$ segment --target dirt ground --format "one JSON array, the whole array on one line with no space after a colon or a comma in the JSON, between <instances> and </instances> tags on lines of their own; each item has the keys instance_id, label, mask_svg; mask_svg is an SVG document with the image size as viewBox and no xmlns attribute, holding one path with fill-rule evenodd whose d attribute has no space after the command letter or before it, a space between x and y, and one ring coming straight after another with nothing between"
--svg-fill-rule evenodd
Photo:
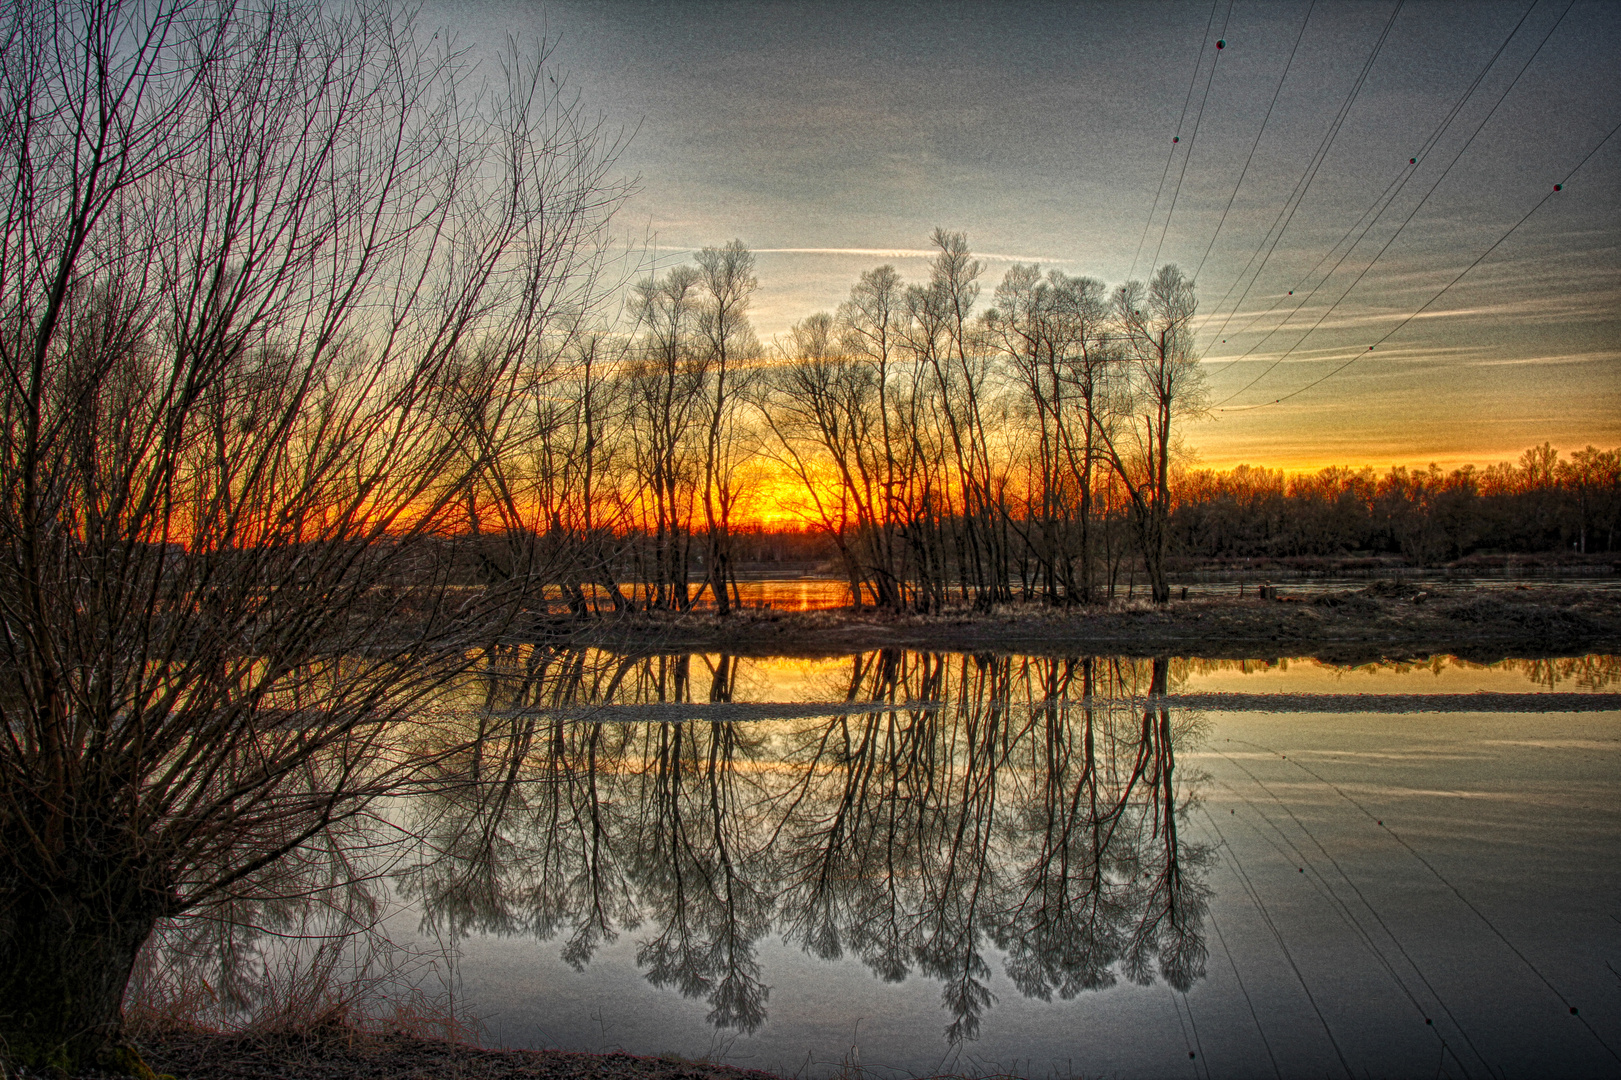
<instances>
[{"instance_id":1,"label":"dirt ground","mask_svg":"<svg viewBox=\"0 0 1621 1080\"><path fill-rule=\"evenodd\" d=\"M675 1058L641 1057L623 1053L593 1054L559 1051L495 1051L400 1033L381 1035L342 1030L313 1036L243 1037L202 1033L175 1033L141 1043L142 1055L153 1070L185 1080L515 1080L719 1080L779 1080L772 1074Z\"/></svg>"},{"instance_id":2,"label":"dirt ground","mask_svg":"<svg viewBox=\"0 0 1621 1080\"><path fill-rule=\"evenodd\" d=\"M1292 596L1281 586L1276 599L1223 597L1175 600L1163 608L1141 601L1107 607L1058 608L1036 604L1002 605L987 613L966 609L931 615L898 616L849 610L796 613L750 609L721 618L712 613L611 615L581 623L557 620L535 625L531 639L614 648L632 652L725 651L740 655L824 655L887 647L955 651L992 651L1046 654L1196 655L1211 658L1249 658L1288 654L1345 663L1444 653L1484 661L1510 657L1546 657L1621 650L1621 589L1528 586L1512 589L1378 582L1360 589Z\"/></svg>"}]
</instances>

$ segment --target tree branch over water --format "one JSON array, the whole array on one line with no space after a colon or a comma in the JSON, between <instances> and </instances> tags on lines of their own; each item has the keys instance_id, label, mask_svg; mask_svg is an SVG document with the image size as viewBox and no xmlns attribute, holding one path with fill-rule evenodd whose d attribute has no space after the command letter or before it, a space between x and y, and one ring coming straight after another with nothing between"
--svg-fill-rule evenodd
<instances>
[{"instance_id":1,"label":"tree branch over water","mask_svg":"<svg viewBox=\"0 0 1621 1080\"><path fill-rule=\"evenodd\" d=\"M395 785L409 765L390 755L386 725L430 700L504 624L548 553L534 545L509 567L506 588L459 589L452 517L490 448L445 408L447 386L475 399L529 381L594 302L602 226L619 193L609 174L617 143L546 73L544 51L510 50L501 85L474 93L467 64L386 6L279 3L253 9L202 1L123 5L16 4L0 32L0 152L6 196L0 215L0 614L0 1036L16 1061L74 1069L93 1064L118 1037L118 1005L135 956L158 919L251 893L282 861Z\"/></svg>"}]
</instances>

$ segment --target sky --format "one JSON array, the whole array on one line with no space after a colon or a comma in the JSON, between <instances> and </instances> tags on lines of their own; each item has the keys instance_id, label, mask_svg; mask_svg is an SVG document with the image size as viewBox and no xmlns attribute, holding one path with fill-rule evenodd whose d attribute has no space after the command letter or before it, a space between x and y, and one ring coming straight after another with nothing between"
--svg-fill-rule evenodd
<instances>
[{"instance_id":1,"label":"sky","mask_svg":"<svg viewBox=\"0 0 1621 1080\"><path fill-rule=\"evenodd\" d=\"M479 57L508 38L553 41L552 62L589 108L630 137L618 165L637 185L615 220L624 242L661 267L737 237L758 254L753 326L767 342L813 311L834 310L862 271L890 262L908 280L924 280L935 227L964 232L983 262L981 306L1014 260L1118 283L1171 261L1195 278L1211 411L1185 428L1201 466L1260 464L1294 470L1333 464L1491 464L1547 440L1562 449L1621 446L1621 131L1621 3L1553 0L1489 3L1355 2L972 3L429 3L418 16Z\"/></svg>"}]
</instances>

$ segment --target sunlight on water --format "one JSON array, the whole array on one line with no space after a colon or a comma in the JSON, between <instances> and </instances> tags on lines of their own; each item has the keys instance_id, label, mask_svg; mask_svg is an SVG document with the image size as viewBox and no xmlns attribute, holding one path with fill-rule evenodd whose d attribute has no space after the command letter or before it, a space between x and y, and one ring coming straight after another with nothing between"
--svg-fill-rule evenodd
<instances>
[{"instance_id":1,"label":"sunlight on water","mask_svg":"<svg viewBox=\"0 0 1621 1080\"><path fill-rule=\"evenodd\" d=\"M1172 662L1172 684L1181 692L1308 693L1470 693L1481 691L1520 693L1542 690L1574 691L1615 689L1621 682L1621 657L1594 654L1579 657L1531 660L1509 659L1486 664L1444 655L1409 661L1387 661L1357 665L1338 665L1310 658L1239 661L1189 659Z\"/></svg>"},{"instance_id":2,"label":"sunlight on water","mask_svg":"<svg viewBox=\"0 0 1621 1080\"><path fill-rule=\"evenodd\" d=\"M888 664L916 671L924 661L957 668L971 661L966 654L894 649L827 657L743 657L722 653L623 655L602 649L557 651L525 645L491 651L480 674L466 683L465 703L485 702L499 709L598 704L632 705L658 702L839 703L871 700L873 671ZM1308 658L1236 660L1171 657L1166 661L1166 693L1344 694L1452 694L1480 692L1613 692L1621 687L1621 656L1589 654L1575 657L1478 663L1444 655L1423 659L1344 665ZM1094 677L1125 696L1148 694L1152 663L1149 658L1008 657L1010 689L1033 697L1081 695L1080 671L1089 663ZM891 689L903 701L926 688L901 682Z\"/></svg>"}]
</instances>

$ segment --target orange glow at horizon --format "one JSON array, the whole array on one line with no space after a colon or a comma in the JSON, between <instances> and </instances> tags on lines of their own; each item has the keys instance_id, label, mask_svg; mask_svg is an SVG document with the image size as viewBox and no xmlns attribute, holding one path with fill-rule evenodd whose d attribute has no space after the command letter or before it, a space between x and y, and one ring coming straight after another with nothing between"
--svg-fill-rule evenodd
<instances>
[{"instance_id":1,"label":"orange glow at horizon","mask_svg":"<svg viewBox=\"0 0 1621 1080\"><path fill-rule=\"evenodd\" d=\"M1517 465L1526 450L1548 441L1565 461L1574 453L1594 444L1601 450L1615 450L1616 446L1547 439L1505 450L1474 454L1407 454L1373 455L1351 460L1306 455L1269 460L1246 458L1213 461L1200 455L1183 466L1187 472L1229 473L1240 467L1261 468L1291 477L1313 475L1331 467L1357 472L1368 470L1381 478L1397 468L1426 472L1433 465L1446 474L1471 465L1479 472L1498 464ZM816 530L822 528L821 519L801 480L779 463L763 461L754 465L754 475L732 518L735 527L769 530ZM831 518L838 520L838 484L831 477L822 489L823 503Z\"/></svg>"},{"instance_id":2,"label":"orange glow at horizon","mask_svg":"<svg viewBox=\"0 0 1621 1080\"><path fill-rule=\"evenodd\" d=\"M747 487L733 518L734 525L775 530L788 528L813 529L822 527L815 501L806 489L805 484L785 463L761 456L750 463ZM836 521L839 507L840 486L835 476L816 477L823 508ZM829 467L817 472L832 472Z\"/></svg>"}]
</instances>

